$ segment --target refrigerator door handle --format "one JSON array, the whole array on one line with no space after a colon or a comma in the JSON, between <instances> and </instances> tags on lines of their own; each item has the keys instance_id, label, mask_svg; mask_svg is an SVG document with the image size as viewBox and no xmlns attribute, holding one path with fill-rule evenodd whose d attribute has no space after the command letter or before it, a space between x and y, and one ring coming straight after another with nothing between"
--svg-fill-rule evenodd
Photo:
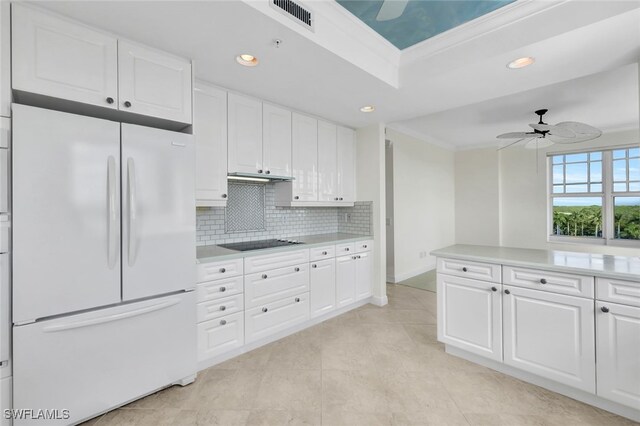
<instances>
[{"instance_id":1,"label":"refrigerator door handle","mask_svg":"<svg viewBox=\"0 0 640 426\"><path fill-rule=\"evenodd\" d=\"M136 187L135 166L133 158L128 158L127 162L128 178L128 205L129 209L128 220L129 220L128 227L128 263L131 268L135 263L136 245L137 236L136 233Z\"/></svg>"},{"instance_id":2,"label":"refrigerator door handle","mask_svg":"<svg viewBox=\"0 0 640 426\"><path fill-rule=\"evenodd\" d=\"M85 320L67 322L60 324L47 326L43 328L43 331L48 333L64 331L96 325L125 319L146 314L168 308L178 304L182 300L179 298L174 298L160 303L133 310Z\"/></svg>"},{"instance_id":3,"label":"refrigerator door handle","mask_svg":"<svg viewBox=\"0 0 640 426\"><path fill-rule=\"evenodd\" d=\"M118 246L117 240L119 231L118 229L117 222L118 218L116 194L116 170L115 158L109 155L108 160L107 176L108 192L108 214L109 218L108 223L108 265L109 269L113 269L116 263Z\"/></svg>"}]
</instances>

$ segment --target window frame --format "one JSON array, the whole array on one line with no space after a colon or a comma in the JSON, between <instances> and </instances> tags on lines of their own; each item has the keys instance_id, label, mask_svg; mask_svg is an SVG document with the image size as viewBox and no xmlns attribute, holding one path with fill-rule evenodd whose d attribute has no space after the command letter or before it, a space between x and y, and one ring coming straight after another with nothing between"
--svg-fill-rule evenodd
<instances>
[{"instance_id":1,"label":"window frame","mask_svg":"<svg viewBox=\"0 0 640 426\"><path fill-rule=\"evenodd\" d=\"M547 242L562 243L617 246L624 247L640 247L640 240L633 240L613 238L615 225L614 220L614 197L640 197L640 191L634 191L614 192L613 169L613 150L639 148L637 144L596 148L553 152L547 152ZM570 198L572 197L598 197L602 198L602 237L568 236L554 235L553 230L553 199L558 198ZM564 193L560 194L554 193L553 170L553 156L589 153L602 152L602 192ZM587 162L588 171L590 180L590 162ZM627 182L629 179L629 170L627 161ZM590 190L591 181L586 184ZM566 180L564 183L566 192Z\"/></svg>"}]
</instances>

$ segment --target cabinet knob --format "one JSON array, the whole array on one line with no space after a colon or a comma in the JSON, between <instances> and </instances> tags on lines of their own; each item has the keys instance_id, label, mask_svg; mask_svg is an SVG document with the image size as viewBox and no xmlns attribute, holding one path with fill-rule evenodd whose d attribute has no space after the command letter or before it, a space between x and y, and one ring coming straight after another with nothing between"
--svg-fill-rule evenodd
<instances>
[{"instance_id":1,"label":"cabinet knob","mask_svg":"<svg viewBox=\"0 0 640 426\"><path fill-rule=\"evenodd\" d=\"M112 97L108 97L107 96L106 101L108 104L112 104L114 103L114 99Z\"/></svg>"},{"instance_id":2,"label":"cabinet knob","mask_svg":"<svg viewBox=\"0 0 640 426\"><path fill-rule=\"evenodd\" d=\"M268 308L264 307L263 309L262 307L262 312L266 313L268 310Z\"/></svg>"},{"instance_id":3,"label":"cabinet knob","mask_svg":"<svg viewBox=\"0 0 640 426\"><path fill-rule=\"evenodd\" d=\"M300 302L300 298L295 298L295 302Z\"/></svg>"},{"instance_id":4,"label":"cabinet knob","mask_svg":"<svg viewBox=\"0 0 640 426\"><path fill-rule=\"evenodd\" d=\"M544 279L540 279L540 283L542 284L546 284L547 282L547 280L543 278Z\"/></svg>"},{"instance_id":5,"label":"cabinet knob","mask_svg":"<svg viewBox=\"0 0 640 426\"><path fill-rule=\"evenodd\" d=\"M340 199L337 197L335 197L335 201L338 201Z\"/></svg>"},{"instance_id":6,"label":"cabinet knob","mask_svg":"<svg viewBox=\"0 0 640 426\"><path fill-rule=\"evenodd\" d=\"M227 194L222 194L221 197L223 198L227 198Z\"/></svg>"},{"instance_id":7,"label":"cabinet knob","mask_svg":"<svg viewBox=\"0 0 640 426\"><path fill-rule=\"evenodd\" d=\"M317 268L317 264L312 264L312 268Z\"/></svg>"},{"instance_id":8,"label":"cabinet knob","mask_svg":"<svg viewBox=\"0 0 640 426\"><path fill-rule=\"evenodd\" d=\"M264 173L269 174L270 174L270 171L268 170Z\"/></svg>"},{"instance_id":9,"label":"cabinet knob","mask_svg":"<svg viewBox=\"0 0 640 426\"><path fill-rule=\"evenodd\" d=\"M607 313L611 310L607 307L606 306L602 306L601 309L602 312Z\"/></svg>"},{"instance_id":10,"label":"cabinet knob","mask_svg":"<svg viewBox=\"0 0 640 426\"><path fill-rule=\"evenodd\" d=\"M219 307L220 311L224 311L226 310L226 306L223 305Z\"/></svg>"},{"instance_id":11,"label":"cabinet knob","mask_svg":"<svg viewBox=\"0 0 640 426\"><path fill-rule=\"evenodd\" d=\"M511 293L510 290L507 289L503 292L508 295L509 294Z\"/></svg>"},{"instance_id":12,"label":"cabinet knob","mask_svg":"<svg viewBox=\"0 0 640 426\"><path fill-rule=\"evenodd\" d=\"M349 251L351 250L347 247L346 246L345 251Z\"/></svg>"},{"instance_id":13,"label":"cabinet knob","mask_svg":"<svg viewBox=\"0 0 640 426\"><path fill-rule=\"evenodd\" d=\"M341 197L338 199L341 201L344 199Z\"/></svg>"},{"instance_id":14,"label":"cabinet knob","mask_svg":"<svg viewBox=\"0 0 640 426\"><path fill-rule=\"evenodd\" d=\"M356 257L359 259L362 257L359 255Z\"/></svg>"},{"instance_id":15,"label":"cabinet knob","mask_svg":"<svg viewBox=\"0 0 640 426\"><path fill-rule=\"evenodd\" d=\"M126 101L125 100L124 105L126 108L130 108L132 105L130 101Z\"/></svg>"},{"instance_id":16,"label":"cabinet knob","mask_svg":"<svg viewBox=\"0 0 640 426\"><path fill-rule=\"evenodd\" d=\"M327 251L323 251L322 254L322 255L326 255L329 253Z\"/></svg>"},{"instance_id":17,"label":"cabinet knob","mask_svg":"<svg viewBox=\"0 0 640 426\"><path fill-rule=\"evenodd\" d=\"M264 170L260 169L258 171L259 174L263 173L263 171Z\"/></svg>"},{"instance_id":18,"label":"cabinet knob","mask_svg":"<svg viewBox=\"0 0 640 426\"><path fill-rule=\"evenodd\" d=\"M368 247L368 246L366 244L361 247L366 248Z\"/></svg>"},{"instance_id":19,"label":"cabinet knob","mask_svg":"<svg viewBox=\"0 0 640 426\"><path fill-rule=\"evenodd\" d=\"M353 261L354 260L358 258L356 256L352 256Z\"/></svg>"},{"instance_id":20,"label":"cabinet knob","mask_svg":"<svg viewBox=\"0 0 640 426\"><path fill-rule=\"evenodd\" d=\"M222 286L224 287L220 287L220 292L225 292L226 291L226 287Z\"/></svg>"},{"instance_id":21,"label":"cabinet knob","mask_svg":"<svg viewBox=\"0 0 640 426\"><path fill-rule=\"evenodd\" d=\"M263 279L267 279L268 278L267 274L263 274L262 277Z\"/></svg>"},{"instance_id":22,"label":"cabinet knob","mask_svg":"<svg viewBox=\"0 0 640 426\"><path fill-rule=\"evenodd\" d=\"M227 321L223 319L223 320L220 321L220 325L226 325L227 323Z\"/></svg>"},{"instance_id":23,"label":"cabinet knob","mask_svg":"<svg viewBox=\"0 0 640 426\"><path fill-rule=\"evenodd\" d=\"M465 267L463 267L462 270L463 272L467 272L469 270Z\"/></svg>"},{"instance_id":24,"label":"cabinet knob","mask_svg":"<svg viewBox=\"0 0 640 426\"><path fill-rule=\"evenodd\" d=\"M299 272L300 270L300 268L299 267L295 267L294 270L295 272Z\"/></svg>"},{"instance_id":25,"label":"cabinet knob","mask_svg":"<svg viewBox=\"0 0 640 426\"><path fill-rule=\"evenodd\" d=\"M498 289L494 286L495 287L491 287L491 290L494 292L498 291L496 290Z\"/></svg>"},{"instance_id":26,"label":"cabinet knob","mask_svg":"<svg viewBox=\"0 0 640 426\"><path fill-rule=\"evenodd\" d=\"M299 199L299 196L294 196L294 199L297 200Z\"/></svg>"},{"instance_id":27,"label":"cabinet knob","mask_svg":"<svg viewBox=\"0 0 640 426\"><path fill-rule=\"evenodd\" d=\"M220 273L225 273L226 272L226 268L220 268Z\"/></svg>"}]
</instances>

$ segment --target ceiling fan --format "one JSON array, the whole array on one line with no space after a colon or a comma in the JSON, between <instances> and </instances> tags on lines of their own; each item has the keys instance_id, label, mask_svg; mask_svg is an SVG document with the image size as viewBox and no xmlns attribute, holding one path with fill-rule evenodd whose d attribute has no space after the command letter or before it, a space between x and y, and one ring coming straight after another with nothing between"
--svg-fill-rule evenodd
<instances>
[{"instance_id":1,"label":"ceiling fan","mask_svg":"<svg viewBox=\"0 0 640 426\"><path fill-rule=\"evenodd\" d=\"M543 122L543 116L549 111L546 109L541 109L534 112L539 116L539 123L533 123L528 125L534 130L530 132L515 132L505 133L497 136L498 139L517 139L517 140L503 147L499 148L499 150L509 147L525 140L525 148L532 149L547 147L555 143L562 144L570 144L582 142L597 138L602 135L602 131L592 126L583 123L572 121L561 122L555 125L550 125Z\"/></svg>"},{"instance_id":2,"label":"ceiling fan","mask_svg":"<svg viewBox=\"0 0 640 426\"><path fill-rule=\"evenodd\" d=\"M384 0L376 18L377 21L385 21L392 20L398 18L403 14L409 0Z\"/></svg>"}]
</instances>

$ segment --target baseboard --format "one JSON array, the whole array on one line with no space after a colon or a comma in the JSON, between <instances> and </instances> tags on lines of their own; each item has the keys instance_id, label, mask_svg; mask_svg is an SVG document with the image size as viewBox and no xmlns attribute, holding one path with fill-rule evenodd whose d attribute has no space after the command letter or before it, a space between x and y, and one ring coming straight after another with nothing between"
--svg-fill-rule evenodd
<instances>
[{"instance_id":1,"label":"baseboard","mask_svg":"<svg viewBox=\"0 0 640 426\"><path fill-rule=\"evenodd\" d=\"M627 418L640 423L640 411L595 395L536 375L510 366L503 363L480 356L449 345L445 345L445 349L447 353L477 364L484 366L508 375L582 402Z\"/></svg>"},{"instance_id":2,"label":"baseboard","mask_svg":"<svg viewBox=\"0 0 640 426\"><path fill-rule=\"evenodd\" d=\"M388 298L386 294L384 296L380 297L373 296L369 299L371 300L370 303L377 306L381 307L387 305L388 303Z\"/></svg>"},{"instance_id":3,"label":"baseboard","mask_svg":"<svg viewBox=\"0 0 640 426\"><path fill-rule=\"evenodd\" d=\"M437 267L434 265L426 265L422 267L411 271L403 273L396 273L393 278L393 281L389 281L396 284L424 273L434 270Z\"/></svg>"}]
</instances>

